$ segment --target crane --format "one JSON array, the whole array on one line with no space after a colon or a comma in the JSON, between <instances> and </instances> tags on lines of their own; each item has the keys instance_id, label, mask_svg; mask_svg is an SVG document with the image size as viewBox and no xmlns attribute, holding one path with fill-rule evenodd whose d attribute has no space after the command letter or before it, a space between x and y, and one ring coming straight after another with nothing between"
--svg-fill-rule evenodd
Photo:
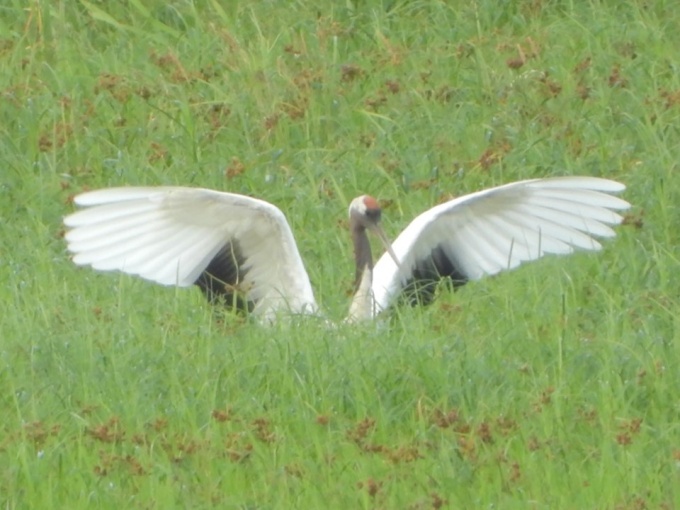
<instances>
[{"instance_id":1,"label":"crane","mask_svg":"<svg viewBox=\"0 0 680 510\"><path fill-rule=\"evenodd\" d=\"M199 188L162 186L109 188L79 194L73 201L84 208L65 217L67 247L75 264L103 271L117 270L162 284L184 287L197 285L211 302L221 302L270 322L282 314L319 314L318 306L290 226L281 210L268 202L242 195ZM390 307L400 295L413 304L431 302L439 279L450 278L455 287L520 265L548 254L568 254L578 250L600 251L601 245L596 238L614 238L613 226L622 222L621 212L631 204L613 195L626 189L623 184L602 178L570 176L518 181L452 199L420 214L390 243L381 226L381 209L376 199L366 194L354 199L349 206L350 231L354 247L355 267L355 291L347 319L353 322L372 319ZM374 265L367 233L375 234L385 247L385 253Z\"/></svg>"}]
</instances>

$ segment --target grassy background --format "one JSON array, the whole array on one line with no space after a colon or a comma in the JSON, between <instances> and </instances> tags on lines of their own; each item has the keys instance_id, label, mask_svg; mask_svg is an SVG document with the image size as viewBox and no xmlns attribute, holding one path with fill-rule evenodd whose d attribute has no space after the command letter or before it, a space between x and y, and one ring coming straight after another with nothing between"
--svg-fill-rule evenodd
<instances>
[{"instance_id":1,"label":"grassy background","mask_svg":"<svg viewBox=\"0 0 680 510\"><path fill-rule=\"evenodd\" d=\"M679 236L680 14L674 1L538 1L230 2L214 0L142 2L7 0L0 9L0 342L0 505L4 508L570 508L615 509L680 508L680 427ZM569 174L603 175L627 183L625 197L635 205L618 237L600 253L546 260L443 296L428 309L398 309L383 327L327 329L314 320L267 329L210 309L197 291L162 288L131 278L73 267L65 250L61 218L72 210L71 197L81 190L116 185L191 184L249 194L274 202L287 212L321 304L335 319L345 315L353 276L345 209L354 195L371 192L386 204L385 226L392 238L414 215L449 197L522 178Z\"/></svg>"}]
</instances>

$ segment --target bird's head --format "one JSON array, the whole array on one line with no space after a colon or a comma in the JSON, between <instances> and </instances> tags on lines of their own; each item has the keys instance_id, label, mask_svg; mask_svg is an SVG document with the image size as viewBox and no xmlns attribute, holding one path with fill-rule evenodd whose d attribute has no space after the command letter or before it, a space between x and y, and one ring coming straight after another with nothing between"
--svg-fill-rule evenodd
<instances>
[{"instance_id":1,"label":"bird's head","mask_svg":"<svg viewBox=\"0 0 680 510\"><path fill-rule=\"evenodd\" d=\"M353 199L349 206L350 228L353 231L358 231L367 230L371 232L379 238L385 248L397 265L399 265L399 261L392 248L391 244L383 230L380 224L382 210L375 198L369 195L363 195Z\"/></svg>"},{"instance_id":2,"label":"bird's head","mask_svg":"<svg viewBox=\"0 0 680 510\"><path fill-rule=\"evenodd\" d=\"M363 195L352 200L349 209L350 224L352 228L364 228L370 230L379 228L382 210L374 197L367 195Z\"/></svg>"}]
</instances>

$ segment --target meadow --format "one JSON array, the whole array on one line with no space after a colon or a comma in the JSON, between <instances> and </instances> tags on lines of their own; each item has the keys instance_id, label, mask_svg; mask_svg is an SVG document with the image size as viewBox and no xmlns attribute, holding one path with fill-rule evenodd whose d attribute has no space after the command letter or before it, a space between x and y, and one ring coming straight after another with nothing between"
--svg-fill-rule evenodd
<instances>
[{"instance_id":1,"label":"meadow","mask_svg":"<svg viewBox=\"0 0 680 510\"><path fill-rule=\"evenodd\" d=\"M512 1L242 1L210 0L126 1L6 0L0 8L0 508L43 508L408 509L680 509L680 187L680 11L672 0ZM271 201L287 214L321 306L333 320L345 317L352 289L353 265L346 210L353 196L369 192L384 203L384 226L391 239L417 214L449 198L515 180L555 175L593 175L622 181L633 207L602 252L547 258L451 292L442 284L437 301L427 308L396 307L381 324L327 328L323 320L308 319L266 327L207 305L198 289L166 288L123 275L75 267L65 249L63 217L74 210L72 197L83 190L122 185L190 185L243 193Z\"/></svg>"}]
</instances>

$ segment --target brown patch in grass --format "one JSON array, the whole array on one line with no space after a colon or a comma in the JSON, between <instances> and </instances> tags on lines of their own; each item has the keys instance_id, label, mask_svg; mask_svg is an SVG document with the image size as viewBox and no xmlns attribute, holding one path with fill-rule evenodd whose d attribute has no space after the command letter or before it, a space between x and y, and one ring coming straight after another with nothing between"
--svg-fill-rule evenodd
<instances>
[{"instance_id":1,"label":"brown patch in grass","mask_svg":"<svg viewBox=\"0 0 680 510\"><path fill-rule=\"evenodd\" d=\"M309 99L307 96L300 95L288 102L285 102L280 105L280 109L282 113L286 115L290 118L294 120L304 118L306 111L308 107Z\"/></svg>"},{"instance_id":2,"label":"brown patch in grass","mask_svg":"<svg viewBox=\"0 0 680 510\"><path fill-rule=\"evenodd\" d=\"M383 482L379 482L372 478L370 478L365 481L358 482L356 486L360 489L365 489L369 496L373 499L376 497L381 490L383 486Z\"/></svg>"},{"instance_id":3,"label":"brown patch in grass","mask_svg":"<svg viewBox=\"0 0 680 510\"><path fill-rule=\"evenodd\" d=\"M147 474L146 470L138 459L132 455L119 455L106 452L99 450L99 464L94 466L93 471L96 475L103 477L108 475L114 471L118 471L123 470L134 476L142 476Z\"/></svg>"},{"instance_id":4,"label":"brown patch in grass","mask_svg":"<svg viewBox=\"0 0 680 510\"><path fill-rule=\"evenodd\" d=\"M253 420L252 425L252 429L256 438L260 441L264 443L272 443L276 441L277 437L275 433L271 430L271 423L269 419L264 417L260 417Z\"/></svg>"},{"instance_id":5,"label":"brown patch in grass","mask_svg":"<svg viewBox=\"0 0 680 510\"><path fill-rule=\"evenodd\" d=\"M387 98L383 92L381 91L365 100L365 104L369 109L373 111L377 111L380 107L387 103Z\"/></svg>"},{"instance_id":6,"label":"brown patch in grass","mask_svg":"<svg viewBox=\"0 0 680 510\"><path fill-rule=\"evenodd\" d=\"M621 74L620 66L616 65L611 68L610 74L608 78L608 85L613 88L626 88L628 84L628 80Z\"/></svg>"},{"instance_id":7,"label":"brown patch in grass","mask_svg":"<svg viewBox=\"0 0 680 510\"><path fill-rule=\"evenodd\" d=\"M447 505L448 505L448 500L444 498L438 494L433 492L430 496L431 498L431 504L433 509L436 510L440 509Z\"/></svg>"},{"instance_id":8,"label":"brown patch in grass","mask_svg":"<svg viewBox=\"0 0 680 510\"><path fill-rule=\"evenodd\" d=\"M544 87L544 94L551 98L555 98L561 93L562 89L562 85L555 80L549 77L548 72L542 75L540 80Z\"/></svg>"},{"instance_id":9,"label":"brown patch in grass","mask_svg":"<svg viewBox=\"0 0 680 510\"><path fill-rule=\"evenodd\" d=\"M491 427L488 422L484 421L479 424L476 430L476 435L482 442L487 443L493 443L493 436L491 431Z\"/></svg>"},{"instance_id":10,"label":"brown patch in grass","mask_svg":"<svg viewBox=\"0 0 680 510\"><path fill-rule=\"evenodd\" d=\"M118 443L125 439L125 432L123 431L118 417L114 416L109 419L109 420L102 424L86 430L86 433L91 437L98 441L105 443Z\"/></svg>"},{"instance_id":11,"label":"brown patch in grass","mask_svg":"<svg viewBox=\"0 0 680 510\"><path fill-rule=\"evenodd\" d=\"M539 49L537 44L531 37L527 37L524 42L524 46L521 44L516 44L515 48L517 53L515 57L512 57L506 60L506 65L512 69L518 69L524 66L528 60L535 58L539 55Z\"/></svg>"},{"instance_id":12,"label":"brown patch in grass","mask_svg":"<svg viewBox=\"0 0 680 510\"><path fill-rule=\"evenodd\" d=\"M43 446L49 438L57 436L61 430L61 426L57 424L48 425L41 421L34 421L28 423L23 426L23 434L28 440L32 442L35 448L39 448Z\"/></svg>"},{"instance_id":13,"label":"brown patch in grass","mask_svg":"<svg viewBox=\"0 0 680 510\"><path fill-rule=\"evenodd\" d=\"M274 129L275 129L278 124L281 114L277 112L272 114L265 117L264 120L264 126L266 131L270 131Z\"/></svg>"},{"instance_id":14,"label":"brown patch in grass","mask_svg":"<svg viewBox=\"0 0 680 510\"><path fill-rule=\"evenodd\" d=\"M577 94L580 99L584 101L590 97L591 89L590 87L581 84L577 86Z\"/></svg>"},{"instance_id":15,"label":"brown patch in grass","mask_svg":"<svg viewBox=\"0 0 680 510\"><path fill-rule=\"evenodd\" d=\"M253 444L244 440L243 436L239 434L231 434L226 441L226 454L231 461L241 463L247 461L250 457L253 451Z\"/></svg>"},{"instance_id":16,"label":"brown patch in grass","mask_svg":"<svg viewBox=\"0 0 680 510\"><path fill-rule=\"evenodd\" d=\"M232 415L232 411L229 407L225 410L220 410L216 409L212 411L211 416L213 419L219 423L223 423L231 420L233 416Z\"/></svg>"},{"instance_id":17,"label":"brown patch in grass","mask_svg":"<svg viewBox=\"0 0 680 510\"><path fill-rule=\"evenodd\" d=\"M474 437L470 436L460 436L457 441L459 454L465 459L471 461L475 461L477 458L477 446Z\"/></svg>"},{"instance_id":18,"label":"brown patch in grass","mask_svg":"<svg viewBox=\"0 0 680 510\"><path fill-rule=\"evenodd\" d=\"M492 146L487 148L480 157L476 163L485 171L489 170L494 165L501 162L503 158L512 148L509 142L503 141L499 143L496 143Z\"/></svg>"},{"instance_id":19,"label":"brown patch in grass","mask_svg":"<svg viewBox=\"0 0 680 510\"><path fill-rule=\"evenodd\" d=\"M618 425L619 432L615 438L617 443L622 446L626 446L632 443L634 437L640 433L642 421L642 418L634 418L629 420L625 420Z\"/></svg>"},{"instance_id":20,"label":"brown patch in grass","mask_svg":"<svg viewBox=\"0 0 680 510\"><path fill-rule=\"evenodd\" d=\"M213 103L208 109L205 115L212 132L217 131L226 125L231 114L231 109L229 105L225 103Z\"/></svg>"},{"instance_id":21,"label":"brown patch in grass","mask_svg":"<svg viewBox=\"0 0 680 510\"><path fill-rule=\"evenodd\" d=\"M231 180L245 173L246 169L245 165L240 161L238 157L233 157L231 162L225 171L225 177L230 180Z\"/></svg>"},{"instance_id":22,"label":"brown patch in grass","mask_svg":"<svg viewBox=\"0 0 680 510\"><path fill-rule=\"evenodd\" d=\"M194 71L188 71L181 62L179 58L172 52L164 53L160 54L155 51L151 51L149 57L152 63L162 70L170 81L177 84L192 82L201 79L208 80L217 74L214 70L204 69L198 72Z\"/></svg>"},{"instance_id":23,"label":"brown patch in grass","mask_svg":"<svg viewBox=\"0 0 680 510\"><path fill-rule=\"evenodd\" d=\"M592 60L593 59L589 56L582 60L574 67L573 72L577 74L581 74L588 70L591 66Z\"/></svg>"},{"instance_id":24,"label":"brown patch in grass","mask_svg":"<svg viewBox=\"0 0 680 510\"><path fill-rule=\"evenodd\" d=\"M168 165L171 161L171 157L169 152L165 146L158 142L153 142L153 140L150 144L150 153L147 160L151 163L155 163L160 161L164 161Z\"/></svg>"},{"instance_id":25,"label":"brown patch in grass","mask_svg":"<svg viewBox=\"0 0 680 510\"><path fill-rule=\"evenodd\" d=\"M300 465L295 463L291 463L283 467L286 474L295 478L301 479L304 475L304 469Z\"/></svg>"},{"instance_id":26,"label":"brown patch in grass","mask_svg":"<svg viewBox=\"0 0 680 510\"><path fill-rule=\"evenodd\" d=\"M38 147L41 152L45 152L63 147L67 143L73 132L73 127L71 124L64 122L59 122L54 125L53 129L40 135L38 142Z\"/></svg>"},{"instance_id":27,"label":"brown patch in grass","mask_svg":"<svg viewBox=\"0 0 680 510\"><path fill-rule=\"evenodd\" d=\"M447 411L443 411L438 408L434 408L431 412L430 418L430 422L439 428L445 429L459 423L460 417L459 411L457 409L453 408Z\"/></svg>"},{"instance_id":28,"label":"brown patch in grass","mask_svg":"<svg viewBox=\"0 0 680 510\"><path fill-rule=\"evenodd\" d=\"M352 64L345 64L341 66L341 82L346 83L352 82L356 80L365 76L365 72L360 66Z\"/></svg>"},{"instance_id":29,"label":"brown patch in grass","mask_svg":"<svg viewBox=\"0 0 680 510\"><path fill-rule=\"evenodd\" d=\"M413 462L424 457L418 447L413 445L403 446L394 449L387 449L386 455L392 463L397 464Z\"/></svg>"},{"instance_id":30,"label":"brown patch in grass","mask_svg":"<svg viewBox=\"0 0 680 510\"><path fill-rule=\"evenodd\" d=\"M395 80L386 80L384 84L385 89L390 93L394 95L399 93L401 88L399 82Z\"/></svg>"},{"instance_id":31,"label":"brown patch in grass","mask_svg":"<svg viewBox=\"0 0 680 510\"><path fill-rule=\"evenodd\" d=\"M680 103L680 90L675 90L671 91L667 90L660 90L659 93L660 98L663 100L663 104L665 109L669 109L676 106Z\"/></svg>"},{"instance_id":32,"label":"brown patch in grass","mask_svg":"<svg viewBox=\"0 0 680 510\"><path fill-rule=\"evenodd\" d=\"M522 474L521 469L519 463L515 461L511 464L510 468L510 472L508 478L510 482L515 483L519 481L522 477Z\"/></svg>"},{"instance_id":33,"label":"brown patch in grass","mask_svg":"<svg viewBox=\"0 0 680 510\"><path fill-rule=\"evenodd\" d=\"M352 428L347 431L345 435L347 439L348 439L359 446L363 445L367 437L375 428L376 423L374 419L367 417L359 422Z\"/></svg>"}]
</instances>

